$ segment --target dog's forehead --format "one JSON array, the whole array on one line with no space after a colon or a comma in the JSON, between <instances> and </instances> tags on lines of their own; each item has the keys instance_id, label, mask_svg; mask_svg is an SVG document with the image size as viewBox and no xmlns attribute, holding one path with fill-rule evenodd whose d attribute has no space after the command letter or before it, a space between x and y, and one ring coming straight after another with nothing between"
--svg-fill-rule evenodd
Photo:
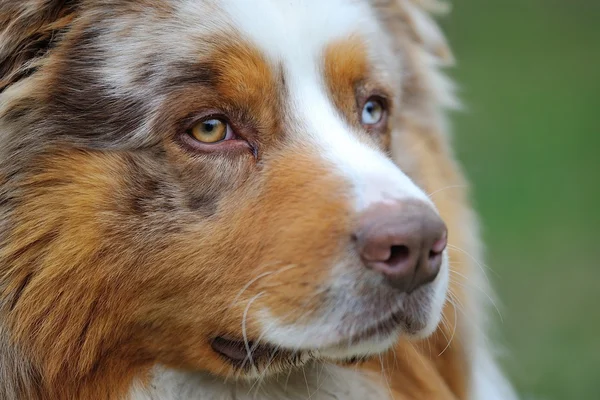
<instances>
[{"instance_id":1,"label":"dog's forehead","mask_svg":"<svg viewBox=\"0 0 600 400\"><path fill-rule=\"evenodd\" d=\"M367 38L376 30L375 17L368 2L359 0L258 0L254 1L240 0L216 0L212 2L200 2L196 0L184 0L179 6L179 15L184 18L193 26L195 18L198 30L206 34L221 34L229 31L250 43L273 62L284 64L312 62L321 57L324 50L330 43L353 35Z\"/></svg>"},{"instance_id":2,"label":"dog's forehead","mask_svg":"<svg viewBox=\"0 0 600 400\"><path fill-rule=\"evenodd\" d=\"M153 68L156 72L155 77L173 75L173 65L193 64L210 60L216 49L221 49L231 43L236 43L260 54L269 64L273 71L282 70L286 80L310 77L314 83L321 78L325 52L330 45L348 38L364 43L371 63L384 74L395 69L394 58L389 56L389 46L380 45L387 40L381 29L374 8L368 0L185 0L170 0L165 2L139 3L122 3L123 12L116 16L105 5L99 4L97 15L111 17L102 21L101 38L92 45L102 51L101 66L103 77L111 87L133 93L141 92L136 78L144 71Z\"/></svg>"},{"instance_id":3,"label":"dog's forehead","mask_svg":"<svg viewBox=\"0 0 600 400\"><path fill-rule=\"evenodd\" d=\"M353 35L364 33L372 26L372 20L369 8L361 1L336 0L320 1L321 0L295 1L261 0L251 2L236 0L224 0L221 5L225 11L232 19L234 24L242 33L246 35L269 56L276 59L282 58L286 61L297 62L301 59L309 59L313 56L319 55L329 43Z\"/></svg>"}]
</instances>

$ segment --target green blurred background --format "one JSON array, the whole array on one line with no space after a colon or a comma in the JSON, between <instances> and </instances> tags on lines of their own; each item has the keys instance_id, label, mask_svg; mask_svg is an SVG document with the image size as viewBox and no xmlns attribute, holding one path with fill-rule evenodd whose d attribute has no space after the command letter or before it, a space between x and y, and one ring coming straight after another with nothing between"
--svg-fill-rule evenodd
<instances>
[{"instance_id":1,"label":"green blurred background","mask_svg":"<svg viewBox=\"0 0 600 400\"><path fill-rule=\"evenodd\" d=\"M524 399L600 399L600 236L600 101L600 0L454 0L451 14L441 20L459 64L450 73L458 83L467 110L453 115L457 152L474 187L473 198L481 216L487 251L487 263L494 272L490 274L502 303L503 322L498 322L497 333L508 352L502 362Z\"/></svg>"}]
</instances>

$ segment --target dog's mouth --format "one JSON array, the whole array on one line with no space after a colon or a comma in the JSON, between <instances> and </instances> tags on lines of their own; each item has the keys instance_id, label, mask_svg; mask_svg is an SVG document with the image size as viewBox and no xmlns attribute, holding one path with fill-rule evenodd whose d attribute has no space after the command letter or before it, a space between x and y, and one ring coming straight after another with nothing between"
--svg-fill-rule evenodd
<instances>
[{"instance_id":1,"label":"dog's mouth","mask_svg":"<svg viewBox=\"0 0 600 400\"><path fill-rule=\"evenodd\" d=\"M350 336L347 340L343 341L340 345L356 345L368 341L387 338L391 336L399 334L400 331L410 329L411 324L408 318L402 313L392 313L391 315Z\"/></svg>"},{"instance_id":2,"label":"dog's mouth","mask_svg":"<svg viewBox=\"0 0 600 400\"><path fill-rule=\"evenodd\" d=\"M278 346L266 343L258 345L254 342L250 341L246 343L244 341L228 339L223 337L216 337L211 342L212 349L236 369L241 371L250 372L253 368L256 370L271 369L276 370L282 367L299 367L311 360L322 359L326 359L329 357L317 356L318 351L298 350L292 350L284 349ZM331 360L340 364L347 365L352 365L364 361L370 357L363 355L348 355L348 356Z\"/></svg>"},{"instance_id":3,"label":"dog's mouth","mask_svg":"<svg viewBox=\"0 0 600 400\"><path fill-rule=\"evenodd\" d=\"M279 361L280 362L284 360L291 365L300 365L303 359L307 358L308 352L288 350L272 344L266 343L259 343L252 341L247 341L220 336L211 340L211 346L213 350L233 366L238 369L245 369L267 367Z\"/></svg>"},{"instance_id":4,"label":"dog's mouth","mask_svg":"<svg viewBox=\"0 0 600 400\"><path fill-rule=\"evenodd\" d=\"M361 352L355 354L346 351L354 346L370 342L392 342L401 332L409 327L409 323L402 313L392 313L391 315L356 332L350 334L336 344L325 348L305 349L289 349L273 344L265 342L259 343L251 340L245 341L240 339L218 336L211 340L211 349L234 367L240 369L260 368L275 365L283 361L288 365L300 365L311 359L326 358L333 358L338 362L351 364L365 359L375 354L365 354ZM331 356L343 349L344 354L339 356Z\"/></svg>"},{"instance_id":5,"label":"dog's mouth","mask_svg":"<svg viewBox=\"0 0 600 400\"><path fill-rule=\"evenodd\" d=\"M346 314L338 318L312 325L283 326L286 333L270 337L265 333L257 340L253 336L244 341L241 335L224 334L212 338L210 342L213 351L233 367L249 375L257 371L281 371L290 367L303 365L310 361L319 360L345 364L369 359L387 351L395 345L402 334L410 338L422 338L432 333L437 325L443 306L445 295L435 300L432 286L427 286L409 295L381 299L377 307L370 307L356 314Z\"/></svg>"},{"instance_id":6,"label":"dog's mouth","mask_svg":"<svg viewBox=\"0 0 600 400\"><path fill-rule=\"evenodd\" d=\"M227 339L223 337L216 337L211 342L211 347L215 352L235 365L241 366L248 360L249 362L252 357L257 357L269 352L267 347L255 348L254 343Z\"/></svg>"}]
</instances>

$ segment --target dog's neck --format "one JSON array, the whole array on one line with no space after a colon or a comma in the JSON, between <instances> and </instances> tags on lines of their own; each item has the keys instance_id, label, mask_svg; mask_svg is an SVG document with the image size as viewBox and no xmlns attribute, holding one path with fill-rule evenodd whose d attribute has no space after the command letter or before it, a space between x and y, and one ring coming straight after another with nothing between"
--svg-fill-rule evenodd
<instances>
[{"instance_id":1,"label":"dog's neck","mask_svg":"<svg viewBox=\"0 0 600 400\"><path fill-rule=\"evenodd\" d=\"M257 380L252 382L226 381L212 377L206 374L180 372L163 368L155 368L150 385L139 384L132 389L130 400L181 400L204 399L234 400L304 400L308 398L315 400L343 399L348 400L384 400L390 398L389 392L384 382L364 371L327 364L316 363L307 365L303 368L283 373L277 376Z\"/></svg>"}]
</instances>

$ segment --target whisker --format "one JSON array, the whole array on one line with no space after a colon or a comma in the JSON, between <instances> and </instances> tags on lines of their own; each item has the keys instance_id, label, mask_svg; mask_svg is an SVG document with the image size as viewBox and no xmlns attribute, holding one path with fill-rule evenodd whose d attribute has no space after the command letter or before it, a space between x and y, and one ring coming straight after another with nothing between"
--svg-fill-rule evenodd
<instances>
[{"instance_id":1,"label":"whisker","mask_svg":"<svg viewBox=\"0 0 600 400\"><path fill-rule=\"evenodd\" d=\"M451 336L449 340L446 338L447 342L447 344L445 348L438 354L438 357L442 356L447 350L450 346L455 336L458 323L457 320L457 311L456 307L452 301L451 299L450 301L454 306L454 319L453 330ZM443 337L446 337L445 333ZM451 298L452 294L450 294Z\"/></svg>"},{"instance_id":2,"label":"whisker","mask_svg":"<svg viewBox=\"0 0 600 400\"><path fill-rule=\"evenodd\" d=\"M466 282L467 284L460 282L459 281L455 279L451 279L452 282L462 287L467 288L471 287L476 289L483 293L490 302L499 316L501 323L504 323L503 317L499 308L496 304L491 296L484 290L477 285L469 281ZM467 277L462 276L465 278Z\"/></svg>"},{"instance_id":3,"label":"whisker","mask_svg":"<svg viewBox=\"0 0 600 400\"><path fill-rule=\"evenodd\" d=\"M305 365L302 366L302 371L306 386L307 390L308 397L310 398L311 394L310 388L308 382L308 381L305 370Z\"/></svg>"},{"instance_id":4,"label":"whisker","mask_svg":"<svg viewBox=\"0 0 600 400\"><path fill-rule=\"evenodd\" d=\"M431 198L434 194L441 192L448 189L457 188L465 188L468 186L464 185L451 185L437 190L431 193L427 194L427 196Z\"/></svg>"},{"instance_id":5,"label":"whisker","mask_svg":"<svg viewBox=\"0 0 600 400\"><path fill-rule=\"evenodd\" d=\"M382 375L384 379L388 390L390 395L390 399L393 399L394 397L393 392L390 385L384 366L383 359L381 354L379 354L379 358L381 367Z\"/></svg>"},{"instance_id":6,"label":"whisker","mask_svg":"<svg viewBox=\"0 0 600 400\"><path fill-rule=\"evenodd\" d=\"M468 252L457 246L456 246L449 243L447 244L448 248L449 248L453 249L462 253L469 257L471 260L475 262L477 266L481 269L484 275L485 279L489 281L488 277L487 276L486 269L488 270L497 276L499 276L493 269L484 263L483 263L478 260Z\"/></svg>"},{"instance_id":7,"label":"whisker","mask_svg":"<svg viewBox=\"0 0 600 400\"><path fill-rule=\"evenodd\" d=\"M432 371L432 367L431 366L426 364L424 359L422 358L424 357L418 357L419 360L423 367L427 370ZM406 343L410 346L415 353L420 354L418 350L412 342L408 341Z\"/></svg>"},{"instance_id":8,"label":"whisker","mask_svg":"<svg viewBox=\"0 0 600 400\"><path fill-rule=\"evenodd\" d=\"M442 315L441 324L442 322L443 327L449 330L451 328L449 323L444 315ZM439 330L439 331L447 342L449 341L449 340L444 331L445 330Z\"/></svg>"},{"instance_id":9,"label":"whisker","mask_svg":"<svg viewBox=\"0 0 600 400\"><path fill-rule=\"evenodd\" d=\"M255 385L256 385L256 390L254 396L256 397L260 388L260 386L263 382L269 367L270 367L277 353L278 349L279 348L275 348L272 352L268 361L262 372L252 385L248 390L248 394L251 392Z\"/></svg>"},{"instance_id":10,"label":"whisker","mask_svg":"<svg viewBox=\"0 0 600 400\"><path fill-rule=\"evenodd\" d=\"M455 307L464 317L467 321L471 321L472 320L472 316L471 316L465 311L464 307L455 293L452 292L452 290L449 290L449 293L452 297L453 301L452 303ZM471 328L476 330L478 333L483 335L486 333L482 331L482 330L479 324L470 324Z\"/></svg>"},{"instance_id":11,"label":"whisker","mask_svg":"<svg viewBox=\"0 0 600 400\"><path fill-rule=\"evenodd\" d=\"M450 273L456 276L456 277L454 277L453 276L455 282L459 282L456 278L457 277L464 279L463 280L463 282L472 286L482 291L485 291L479 285L475 283L467 276L455 270L451 270Z\"/></svg>"},{"instance_id":12,"label":"whisker","mask_svg":"<svg viewBox=\"0 0 600 400\"><path fill-rule=\"evenodd\" d=\"M268 276L277 274L283 272L296 266L295 264L288 264L277 270L273 271L267 271L253 278L241 289L228 306L227 311L231 310L236 304L239 300L244 292L253 284L259 280ZM220 322L219 331L222 326L223 321ZM271 264L276 264L275 262Z\"/></svg>"},{"instance_id":13,"label":"whisker","mask_svg":"<svg viewBox=\"0 0 600 400\"><path fill-rule=\"evenodd\" d=\"M297 267L297 264L289 264L285 265L279 269L274 271L267 271L255 277L248 282L238 293L232 301L229 308L233 307L237 302L243 293L253 284L259 280L265 277L281 273L293 268Z\"/></svg>"},{"instance_id":14,"label":"whisker","mask_svg":"<svg viewBox=\"0 0 600 400\"><path fill-rule=\"evenodd\" d=\"M390 349L392 350L394 362L393 369L396 370L398 366L398 361L396 349L396 345L395 345Z\"/></svg>"},{"instance_id":15,"label":"whisker","mask_svg":"<svg viewBox=\"0 0 600 400\"><path fill-rule=\"evenodd\" d=\"M292 368L290 368L287 375L285 384L284 385L284 391L287 392L288 382L289 384L289 379L291 375L292 371Z\"/></svg>"},{"instance_id":16,"label":"whisker","mask_svg":"<svg viewBox=\"0 0 600 400\"><path fill-rule=\"evenodd\" d=\"M317 381L318 385L314 392L309 396L307 400L309 400L320 391L322 387L325 383L325 380L321 381L319 377L323 370L324 366L324 364L322 364L321 371L317 373Z\"/></svg>"},{"instance_id":17,"label":"whisker","mask_svg":"<svg viewBox=\"0 0 600 400\"><path fill-rule=\"evenodd\" d=\"M455 307L456 307L466 316L468 315L467 314L465 310L465 307L461 300L452 290L452 288L449 288L448 292L449 300L451 300L451 304ZM455 283L459 283L455 281L455 280L451 275L450 277L450 282Z\"/></svg>"},{"instance_id":18,"label":"whisker","mask_svg":"<svg viewBox=\"0 0 600 400\"><path fill-rule=\"evenodd\" d=\"M266 292L260 292L251 299L248 303L245 309L243 314L242 325L242 334L245 348L247 353L247 357L250 362L251 368L257 368L254 364L248 339L247 334L247 329L246 325L248 313L251 305L256 300Z\"/></svg>"},{"instance_id":19,"label":"whisker","mask_svg":"<svg viewBox=\"0 0 600 400\"><path fill-rule=\"evenodd\" d=\"M448 299L450 303L455 308L462 312L465 317L467 317L467 314L463 304L462 303L458 296L450 289L448 292Z\"/></svg>"}]
</instances>

